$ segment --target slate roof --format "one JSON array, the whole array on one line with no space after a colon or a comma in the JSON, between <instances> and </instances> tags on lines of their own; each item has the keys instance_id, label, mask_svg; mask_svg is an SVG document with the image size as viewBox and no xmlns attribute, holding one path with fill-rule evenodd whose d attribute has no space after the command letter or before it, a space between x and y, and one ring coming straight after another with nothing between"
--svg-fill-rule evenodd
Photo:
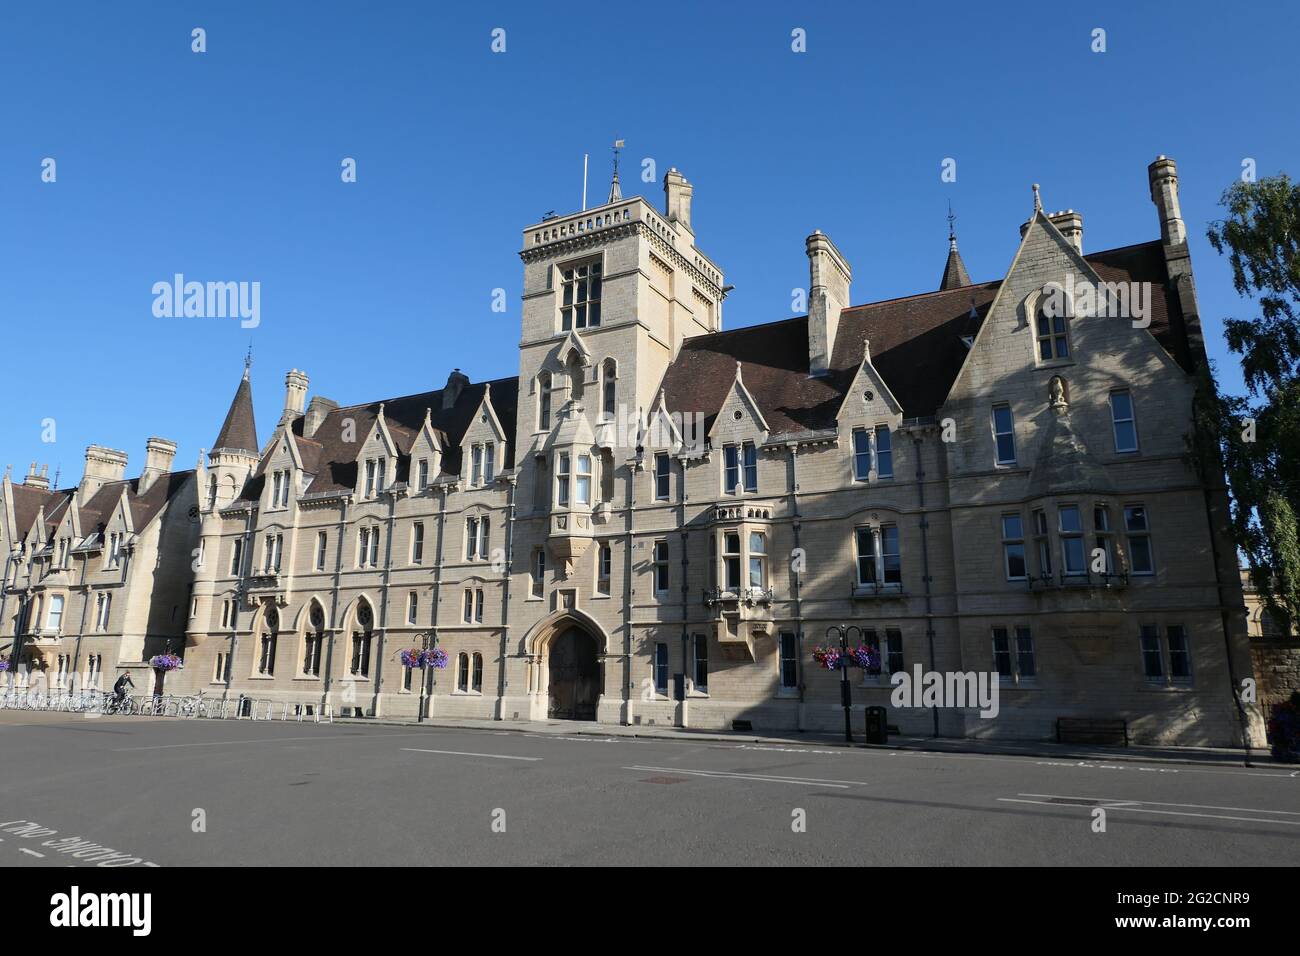
<instances>
[{"instance_id":1,"label":"slate roof","mask_svg":"<svg viewBox=\"0 0 1300 956\"><path fill-rule=\"evenodd\" d=\"M303 437L303 418L299 417L291 426L303 457L304 471L315 476L303 494L310 495L349 491L356 486L358 464L356 458L361 444L370 433L382 404L386 425L399 451L398 465L392 482L409 481L411 448L423 425L426 408L430 411L431 426L443 436L446 450L442 459L442 474L458 474L461 467L460 443L489 385L493 407L507 436L507 458L497 466L503 469L513 467L515 426L518 400L518 379L513 377L465 385L450 409L442 410L443 389L331 409L310 439ZM264 486L265 459L240 494L240 501L258 501ZM351 418L354 441L344 442L344 421Z\"/></svg>"},{"instance_id":2,"label":"slate roof","mask_svg":"<svg viewBox=\"0 0 1300 956\"><path fill-rule=\"evenodd\" d=\"M246 373L238 387L220 431L213 446L213 450L221 449L245 452L255 456L259 453L251 391L251 385Z\"/></svg>"},{"instance_id":3,"label":"slate roof","mask_svg":"<svg viewBox=\"0 0 1300 956\"><path fill-rule=\"evenodd\" d=\"M763 412L773 434L830 428L863 358L863 340L869 340L872 363L903 407L904 418L932 416L944 402L969 350L961 338L976 334L1001 284L1001 280L851 307L842 311L828 375L816 379L808 376L807 316L687 339L661 384L669 411L705 413L705 429L711 428L741 362L744 383ZM1167 289L1168 279L1161 242L1156 241L1091 254L1084 257L1104 281L1144 281L1153 284L1150 332L1184 369L1192 370L1185 325L1176 299Z\"/></svg>"}]
</instances>

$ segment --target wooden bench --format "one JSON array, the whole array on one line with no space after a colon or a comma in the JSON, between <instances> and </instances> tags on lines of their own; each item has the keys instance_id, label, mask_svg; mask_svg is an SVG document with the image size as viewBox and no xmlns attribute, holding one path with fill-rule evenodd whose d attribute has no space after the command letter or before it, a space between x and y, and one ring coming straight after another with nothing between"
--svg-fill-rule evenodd
<instances>
[{"instance_id":1,"label":"wooden bench","mask_svg":"<svg viewBox=\"0 0 1300 956\"><path fill-rule=\"evenodd\" d=\"M1127 747L1129 744L1126 720L1121 719L1058 717L1056 724L1056 738L1058 743L1115 744Z\"/></svg>"}]
</instances>

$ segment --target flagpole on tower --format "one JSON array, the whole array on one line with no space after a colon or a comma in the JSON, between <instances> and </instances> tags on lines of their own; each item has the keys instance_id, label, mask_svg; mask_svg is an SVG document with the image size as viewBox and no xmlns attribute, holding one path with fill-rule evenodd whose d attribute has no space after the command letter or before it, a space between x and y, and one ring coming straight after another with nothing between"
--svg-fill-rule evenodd
<instances>
[{"instance_id":1,"label":"flagpole on tower","mask_svg":"<svg viewBox=\"0 0 1300 956\"><path fill-rule=\"evenodd\" d=\"M584 153L584 166L583 177L582 200L582 210L585 211L587 207L587 190L588 168L588 154Z\"/></svg>"}]
</instances>

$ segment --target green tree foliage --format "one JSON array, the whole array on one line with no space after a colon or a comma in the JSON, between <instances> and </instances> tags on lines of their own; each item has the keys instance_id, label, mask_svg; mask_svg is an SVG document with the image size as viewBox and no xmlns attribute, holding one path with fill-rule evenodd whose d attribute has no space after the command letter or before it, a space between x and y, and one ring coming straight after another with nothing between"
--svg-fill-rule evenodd
<instances>
[{"instance_id":1,"label":"green tree foliage","mask_svg":"<svg viewBox=\"0 0 1300 956\"><path fill-rule=\"evenodd\" d=\"M1219 200L1228 215L1210 225L1206 233L1212 246L1229 261L1237 294L1258 303L1259 316L1225 319L1225 336L1229 349L1240 356L1248 396L1219 396L1208 372L1200 383L1197 414L1208 444L1200 449L1203 456L1217 450L1225 467L1233 504L1232 522L1238 544L1250 560L1253 581L1270 608L1285 620L1294 620L1300 611L1300 540L1296 523L1300 508L1300 187L1283 174L1253 182L1237 182Z\"/></svg>"}]
</instances>

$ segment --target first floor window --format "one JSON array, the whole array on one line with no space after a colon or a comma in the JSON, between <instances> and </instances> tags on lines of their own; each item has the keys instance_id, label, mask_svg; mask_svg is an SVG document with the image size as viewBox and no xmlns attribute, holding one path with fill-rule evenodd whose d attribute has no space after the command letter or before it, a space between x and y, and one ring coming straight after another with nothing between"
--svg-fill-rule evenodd
<instances>
[{"instance_id":1,"label":"first floor window","mask_svg":"<svg viewBox=\"0 0 1300 956\"><path fill-rule=\"evenodd\" d=\"M876 575L875 542L873 530L868 527L860 527L855 530L857 557L857 583L863 586L876 584L877 579Z\"/></svg>"},{"instance_id":2,"label":"first floor window","mask_svg":"<svg viewBox=\"0 0 1300 956\"><path fill-rule=\"evenodd\" d=\"M534 550L532 570L531 593L533 597L542 597L544 592L545 576L545 551L541 548Z\"/></svg>"},{"instance_id":3,"label":"first floor window","mask_svg":"<svg viewBox=\"0 0 1300 956\"><path fill-rule=\"evenodd\" d=\"M1065 574L1073 576L1086 574L1085 550L1079 508L1075 505L1064 505L1059 508L1058 514L1063 568Z\"/></svg>"},{"instance_id":4,"label":"first floor window","mask_svg":"<svg viewBox=\"0 0 1300 956\"><path fill-rule=\"evenodd\" d=\"M725 445L724 450L724 463L723 492L729 494L736 493L739 489L739 451L737 445Z\"/></svg>"},{"instance_id":5,"label":"first floor window","mask_svg":"<svg viewBox=\"0 0 1300 956\"><path fill-rule=\"evenodd\" d=\"M668 643L659 642L655 644L654 673L655 690L662 695L666 695L668 690L669 662Z\"/></svg>"},{"instance_id":6,"label":"first floor window","mask_svg":"<svg viewBox=\"0 0 1300 956\"><path fill-rule=\"evenodd\" d=\"M412 532L411 562L415 564L419 564L423 562L424 541L424 524L421 522L414 522Z\"/></svg>"},{"instance_id":7,"label":"first floor window","mask_svg":"<svg viewBox=\"0 0 1300 956\"><path fill-rule=\"evenodd\" d=\"M408 596L408 610L407 619L409 624L416 624L418 616L418 596L417 592L410 592Z\"/></svg>"},{"instance_id":8,"label":"first floor window","mask_svg":"<svg viewBox=\"0 0 1300 956\"><path fill-rule=\"evenodd\" d=\"M598 593L608 595L611 588L612 564L612 547L606 543L599 544L597 579L596 589Z\"/></svg>"},{"instance_id":9,"label":"first floor window","mask_svg":"<svg viewBox=\"0 0 1300 956\"><path fill-rule=\"evenodd\" d=\"M220 652L216 654L212 679L215 684L226 681L227 671L226 665L227 661L227 655Z\"/></svg>"},{"instance_id":10,"label":"first floor window","mask_svg":"<svg viewBox=\"0 0 1300 956\"><path fill-rule=\"evenodd\" d=\"M591 501L592 469L592 456L580 453L577 457L577 467L575 477L575 500L577 505L590 505Z\"/></svg>"},{"instance_id":11,"label":"first floor window","mask_svg":"<svg viewBox=\"0 0 1300 956\"><path fill-rule=\"evenodd\" d=\"M1008 580L1023 580L1026 576L1025 552L1022 520L1020 514L1002 515L1001 522L1005 573Z\"/></svg>"},{"instance_id":12,"label":"first floor window","mask_svg":"<svg viewBox=\"0 0 1300 956\"><path fill-rule=\"evenodd\" d=\"M882 548L883 579L885 584L901 584L901 560L898 527L893 525L887 525L880 528Z\"/></svg>"},{"instance_id":13,"label":"first floor window","mask_svg":"<svg viewBox=\"0 0 1300 956\"><path fill-rule=\"evenodd\" d=\"M1154 573L1154 567L1147 514L1143 505L1125 506L1124 511L1125 529L1130 570L1134 575L1149 575Z\"/></svg>"},{"instance_id":14,"label":"first floor window","mask_svg":"<svg viewBox=\"0 0 1300 956\"><path fill-rule=\"evenodd\" d=\"M475 615L474 617L475 623L482 623L484 618L484 593L483 589L475 589Z\"/></svg>"},{"instance_id":15,"label":"first floor window","mask_svg":"<svg viewBox=\"0 0 1300 956\"><path fill-rule=\"evenodd\" d=\"M464 594L463 619L465 623L472 623L474 614L474 593L473 589L465 589Z\"/></svg>"},{"instance_id":16,"label":"first floor window","mask_svg":"<svg viewBox=\"0 0 1300 956\"><path fill-rule=\"evenodd\" d=\"M694 634L693 639L693 682L697 692L707 693L708 685L708 653L707 634Z\"/></svg>"},{"instance_id":17,"label":"first floor window","mask_svg":"<svg viewBox=\"0 0 1300 956\"><path fill-rule=\"evenodd\" d=\"M723 551L724 587L726 591L735 592L739 590L741 577L740 533L733 531L724 533Z\"/></svg>"},{"instance_id":18,"label":"first floor window","mask_svg":"<svg viewBox=\"0 0 1300 956\"><path fill-rule=\"evenodd\" d=\"M749 567L749 588L762 590L766 588L767 574L766 536L761 532L749 532L749 551L748 555Z\"/></svg>"},{"instance_id":19,"label":"first floor window","mask_svg":"<svg viewBox=\"0 0 1300 956\"><path fill-rule=\"evenodd\" d=\"M756 446L751 442L745 442L742 446L742 456L744 472L744 487L746 491L753 492L757 490L757 457Z\"/></svg>"},{"instance_id":20,"label":"first floor window","mask_svg":"<svg viewBox=\"0 0 1300 956\"><path fill-rule=\"evenodd\" d=\"M556 506L561 507L568 507L569 501L570 457L568 453L561 453L557 455L556 472Z\"/></svg>"},{"instance_id":21,"label":"first floor window","mask_svg":"<svg viewBox=\"0 0 1300 956\"><path fill-rule=\"evenodd\" d=\"M243 539L236 538L233 543L230 571L230 575L239 575L242 569Z\"/></svg>"},{"instance_id":22,"label":"first floor window","mask_svg":"<svg viewBox=\"0 0 1300 956\"><path fill-rule=\"evenodd\" d=\"M1108 509L1102 505L1098 505L1093 508L1094 528L1094 549L1092 557L1095 562L1099 551L1103 566L1101 570L1102 574L1109 575L1113 573L1115 568L1109 513Z\"/></svg>"},{"instance_id":23,"label":"first floor window","mask_svg":"<svg viewBox=\"0 0 1300 956\"><path fill-rule=\"evenodd\" d=\"M47 621L47 627L51 630L57 632L61 627L65 601L64 597L60 595L56 595L51 598L48 612Z\"/></svg>"},{"instance_id":24,"label":"first floor window","mask_svg":"<svg viewBox=\"0 0 1300 956\"><path fill-rule=\"evenodd\" d=\"M315 561L316 570L324 570L327 562L327 550L328 536L326 531L320 531L317 536L316 563Z\"/></svg>"},{"instance_id":25,"label":"first floor window","mask_svg":"<svg viewBox=\"0 0 1300 956\"><path fill-rule=\"evenodd\" d=\"M656 593L663 594L669 591L669 559L668 542L664 540L654 541L653 549L654 559L654 586Z\"/></svg>"},{"instance_id":26,"label":"first floor window","mask_svg":"<svg viewBox=\"0 0 1300 956\"><path fill-rule=\"evenodd\" d=\"M796 689L798 685L798 642L797 635L792 632L781 632L780 637L780 648L779 665L780 685L782 689L789 690Z\"/></svg>"},{"instance_id":27,"label":"first floor window","mask_svg":"<svg viewBox=\"0 0 1300 956\"><path fill-rule=\"evenodd\" d=\"M1034 532L1038 556L1040 575L1045 579L1050 578L1052 571L1051 549L1046 512L1040 509L1033 512Z\"/></svg>"}]
</instances>

